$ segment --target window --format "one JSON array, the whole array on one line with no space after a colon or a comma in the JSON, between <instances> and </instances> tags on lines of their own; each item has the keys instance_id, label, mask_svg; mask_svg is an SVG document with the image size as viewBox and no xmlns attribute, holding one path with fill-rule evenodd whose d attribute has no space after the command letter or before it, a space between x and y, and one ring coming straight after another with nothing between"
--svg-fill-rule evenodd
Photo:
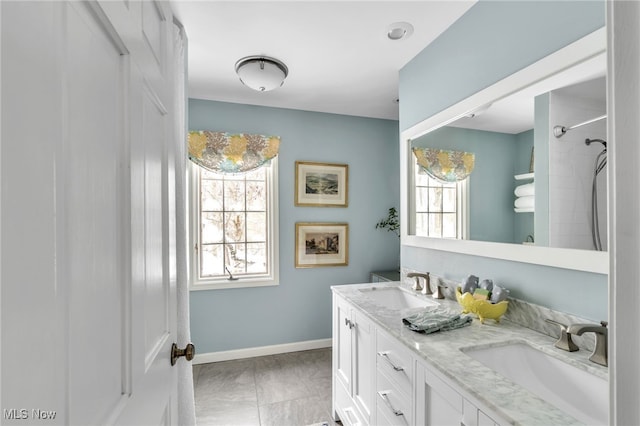
<instances>
[{"instance_id":1,"label":"window","mask_svg":"<svg viewBox=\"0 0 640 426\"><path fill-rule=\"evenodd\" d=\"M208 171L191 163L190 217L191 221L191 289L202 289L277 285L278 273L277 252L277 159L272 159L270 165L263 166L253 171L241 174L219 174Z\"/></svg>"},{"instance_id":2,"label":"window","mask_svg":"<svg viewBox=\"0 0 640 426\"><path fill-rule=\"evenodd\" d=\"M442 238L467 239L466 212L467 201L466 190L468 178L459 182L445 183L430 177L427 173L420 173L420 167L415 166L415 209L416 213L415 224L415 234L419 236Z\"/></svg>"}]
</instances>

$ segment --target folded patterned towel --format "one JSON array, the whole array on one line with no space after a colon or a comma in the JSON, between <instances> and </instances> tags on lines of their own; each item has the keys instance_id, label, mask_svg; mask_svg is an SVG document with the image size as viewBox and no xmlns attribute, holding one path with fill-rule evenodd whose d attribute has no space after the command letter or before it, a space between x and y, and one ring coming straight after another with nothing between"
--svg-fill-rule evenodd
<instances>
[{"instance_id":1,"label":"folded patterned towel","mask_svg":"<svg viewBox=\"0 0 640 426\"><path fill-rule=\"evenodd\" d=\"M402 321L411 330L428 334L440 331L446 331L463 327L470 324L472 320L471 316L461 315L451 311L446 308L440 306L428 307L423 311L405 317Z\"/></svg>"}]
</instances>

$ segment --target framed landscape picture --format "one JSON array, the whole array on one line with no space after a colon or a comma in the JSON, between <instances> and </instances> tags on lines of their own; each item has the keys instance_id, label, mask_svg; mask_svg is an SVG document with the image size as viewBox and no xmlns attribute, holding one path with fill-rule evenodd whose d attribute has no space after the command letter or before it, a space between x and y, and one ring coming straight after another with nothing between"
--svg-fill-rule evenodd
<instances>
[{"instance_id":1,"label":"framed landscape picture","mask_svg":"<svg viewBox=\"0 0 640 426\"><path fill-rule=\"evenodd\" d=\"M348 165L344 164L316 163L316 162L297 161L295 164L295 206L302 206L331 207L348 207Z\"/></svg>"},{"instance_id":2,"label":"framed landscape picture","mask_svg":"<svg viewBox=\"0 0 640 426\"><path fill-rule=\"evenodd\" d=\"M307 268L329 266L348 266L348 223L296 223L295 242L295 268Z\"/></svg>"}]
</instances>

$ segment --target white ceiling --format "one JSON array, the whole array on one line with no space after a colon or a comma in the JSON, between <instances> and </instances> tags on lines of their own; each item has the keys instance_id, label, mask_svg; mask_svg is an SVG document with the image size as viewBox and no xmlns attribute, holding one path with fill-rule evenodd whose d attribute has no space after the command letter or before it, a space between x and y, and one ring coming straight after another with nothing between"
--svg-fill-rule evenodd
<instances>
[{"instance_id":1,"label":"white ceiling","mask_svg":"<svg viewBox=\"0 0 640 426\"><path fill-rule=\"evenodd\" d=\"M388 119L398 119L398 71L472 6L476 0L418 1L241 1L182 1L170 0L176 18L185 26L189 42L188 61L189 74L188 85L189 97L229 102ZM282 87L269 92L256 92L242 85L234 71L237 59L250 55L267 55L283 61L289 67L289 75ZM409 22L414 26L414 33L407 40L393 41L386 37L389 24L402 21Z\"/></svg>"}]
</instances>

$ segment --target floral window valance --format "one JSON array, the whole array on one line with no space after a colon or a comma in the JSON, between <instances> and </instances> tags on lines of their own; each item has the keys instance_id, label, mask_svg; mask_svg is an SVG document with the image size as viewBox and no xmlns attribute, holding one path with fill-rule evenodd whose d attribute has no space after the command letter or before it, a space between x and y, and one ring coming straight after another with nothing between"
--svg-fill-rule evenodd
<instances>
[{"instance_id":1,"label":"floral window valance","mask_svg":"<svg viewBox=\"0 0 640 426\"><path fill-rule=\"evenodd\" d=\"M440 181L447 182L457 182L466 179L471 173L474 167L475 157L473 153L457 151L442 150L438 149L413 147L412 150L422 171L426 172L429 176Z\"/></svg>"},{"instance_id":2,"label":"floral window valance","mask_svg":"<svg viewBox=\"0 0 640 426\"><path fill-rule=\"evenodd\" d=\"M257 169L278 155L280 140L279 136L268 136L253 134L233 134L224 132L204 131L190 131L188 135L188 147L189 157L193 162L206 169L218 173L241 173Z\"/></svg>"}]
</instances>

